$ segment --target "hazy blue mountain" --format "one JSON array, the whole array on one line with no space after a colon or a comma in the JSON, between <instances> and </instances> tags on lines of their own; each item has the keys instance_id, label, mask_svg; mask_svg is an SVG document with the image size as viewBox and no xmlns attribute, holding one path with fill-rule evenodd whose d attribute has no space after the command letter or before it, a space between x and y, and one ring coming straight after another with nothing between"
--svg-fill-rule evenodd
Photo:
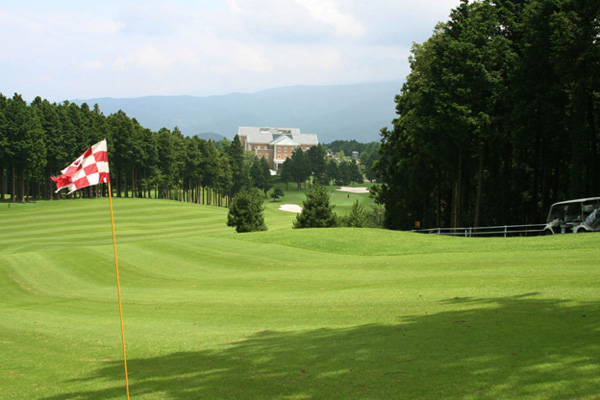
<instances>
[{"instance_id":1,"label":"hazy blue mountain","mask_svg":"<svg viewBox=\"0 0 600 400\"><path fill-rule=\"evenodd\" d=\"M360 142L378 141L380 128L391 126L391 121L396 117L394 96L399 93L402 83L397 81L376 83L333 86L297 86L264 90L256 93L234 93L225 95L201 97L193 96L153 96L137 98L105 98L74 100L78 105L84 102L91 106L97 103L102 111L106 115L122 110L129 116L137 119L141 125L155 131L163 127L173 129L176 125L186 136L198 135L203 132L211 132L231 139L237 132L239 126L297 127L304 133L316 133L320 142L330 142L334 140L356 140Z\"/></svg>"},{"instance_id":2,"label":"hazy blue mountain","mask_svg":"<svg viewBox=\"0 0 600 400\"><path fill-rule=\"evenodd\" d=\"M209 141L207 140L212 140L216 142L223 140L225 137L225 136L218 134L214 132L204 132L197 135L199 138Z\"/></svg>"}]
</instances>

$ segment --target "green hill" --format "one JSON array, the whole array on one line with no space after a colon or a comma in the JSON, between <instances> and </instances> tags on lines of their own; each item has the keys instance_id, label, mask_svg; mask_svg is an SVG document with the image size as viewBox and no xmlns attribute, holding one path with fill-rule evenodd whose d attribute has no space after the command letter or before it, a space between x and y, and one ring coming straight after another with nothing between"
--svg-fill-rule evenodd
<instances>
[{"instance_id":1,"label":"green hill","mask_svg":"<svg viewBox=\"0 0 600 400\"><path fill-rule=\"evenodd\" d=\"M304 194L289 192L278 202L266 201L267 232L238 234L225 225L227 209L160 200L114 199L114 207L131 399L436 399L595 398L600 386L600 290L598 234L544 237L467 239L369 229L290 229L295 214L277 210L282 203L300 204ZM108 199L41 202L0 208L0 391L2 399L107 399L126 398ZM357 195L333 197L337 212L345 211Z\"/></svg>"}]
</instances>

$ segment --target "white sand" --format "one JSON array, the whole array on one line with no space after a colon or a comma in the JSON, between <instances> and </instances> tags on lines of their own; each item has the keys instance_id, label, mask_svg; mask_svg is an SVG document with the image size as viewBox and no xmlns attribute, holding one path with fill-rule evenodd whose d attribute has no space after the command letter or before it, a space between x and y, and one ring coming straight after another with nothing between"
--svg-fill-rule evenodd
<instances>
[{"instance_id":1,"label":"white sand","mask_svg":"<svg viewBox=\"0 0 600 400\"><path fill-rule=\"evenodd\" d=\"M369 189L365 187L342 187L336 190L338 191L354 193L369 193Z\"/></svg>"},{"instance_id":2,"label":"white sand","mask_svg":"<svg viewBox=\"0 0 600 400\"><path fill-rule=\"evenodd\" d=\"M300 213L302 212L302 208L298 205L292 204L284 204L279 207L279 210L285 211L289 212Z\"/></svg>"}]
</instances>

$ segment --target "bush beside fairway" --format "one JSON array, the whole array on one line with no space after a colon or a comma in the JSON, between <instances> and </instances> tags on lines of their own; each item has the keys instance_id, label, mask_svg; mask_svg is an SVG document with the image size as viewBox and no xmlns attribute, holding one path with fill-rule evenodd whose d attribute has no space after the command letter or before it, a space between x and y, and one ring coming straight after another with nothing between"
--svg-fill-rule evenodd
<instances>
[{"instance_id":1,"label":"bush beside fairway","mask_svg":"<svg viewBox=\"0 0 600 400\"><path fill-rule=\"evenodd\" d=\"M237 234L225 225L226 209L160 200L115 199L114 204L131 395L133 399L389 399L394 398L499 399L596 398L600 387L600 291L598 234L526 238L465 239L366 229L291 230L294 214L277 211L276 207L291 200L290 191L278 202L266 201L267 233ZM113 399L125 397L120 333L108 199L38 202L1 209L0 254L0 391L2 399Z\"/></svg>"}]
</instances>

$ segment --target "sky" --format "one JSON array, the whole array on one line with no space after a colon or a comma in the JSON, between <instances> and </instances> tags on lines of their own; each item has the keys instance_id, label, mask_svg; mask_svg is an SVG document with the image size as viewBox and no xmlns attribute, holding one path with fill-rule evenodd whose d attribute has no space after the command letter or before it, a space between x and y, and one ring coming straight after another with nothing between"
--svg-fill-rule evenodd
<instances>
[{"instance_id":1,"label":"sky","mask_svg":"<svg viewBox=\"0 0 600 400\"><path fill-rule=\"evenodd\" d=\"M447 21L451 10L459 4L459 0L177 0L166 1L146 0L104 0L100 1L70 0L4 1L0 2L0 92L8 97L19 92L27 102L38 96L53 102L104 97L125 98L159 95L190 95L205 96L241 92L251 93L270 88L301 85L333 85L402 80L409 74L408 59L413 42L422 43L430 37L437 23Z\"/></svg>"}]
</instances>

